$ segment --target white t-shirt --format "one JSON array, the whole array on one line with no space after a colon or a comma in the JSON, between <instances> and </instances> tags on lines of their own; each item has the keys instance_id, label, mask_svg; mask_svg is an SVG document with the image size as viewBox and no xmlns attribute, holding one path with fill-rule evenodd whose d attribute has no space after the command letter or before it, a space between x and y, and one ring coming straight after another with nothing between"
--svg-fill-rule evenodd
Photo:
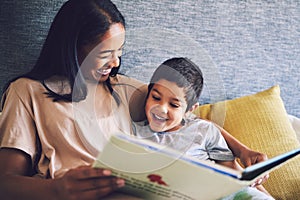
<instances>
[{"instance_id":1,"label":"white t-shirt","mask_svg":"<svg viewBox=\"0 0 300 200\"><path fill-rule=\"evenodd\" d=\"M195 117L194 115L193 117L186 119L184 125L179 130L171 132L152 132L148 124L145 126L136 124L134 125L135 133L138 137L147 139L155 142L178 150L187 155L203 160L234 161L234 157L219 129L212 123Z\"/></svg>"}]
</instances>

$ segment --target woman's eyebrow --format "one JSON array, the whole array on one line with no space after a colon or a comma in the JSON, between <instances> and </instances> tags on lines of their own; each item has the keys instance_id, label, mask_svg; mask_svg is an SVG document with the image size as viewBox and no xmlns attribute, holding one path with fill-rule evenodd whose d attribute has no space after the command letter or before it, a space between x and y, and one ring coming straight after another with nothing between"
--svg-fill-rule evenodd
<instances>
[{"instance_id":1,"label":"woman's eyebrow","mask_svg":"<svg viewBox=\"0 0 300 200\"><path fill-rule=\"evenodd\" d=\"M116 50L103 50L105 51L101 51L98 53L110 53ZM118 50L124 47L125 46L125 42L119 47L121 48L116 49Z\"/></svg>"}]
</instances>

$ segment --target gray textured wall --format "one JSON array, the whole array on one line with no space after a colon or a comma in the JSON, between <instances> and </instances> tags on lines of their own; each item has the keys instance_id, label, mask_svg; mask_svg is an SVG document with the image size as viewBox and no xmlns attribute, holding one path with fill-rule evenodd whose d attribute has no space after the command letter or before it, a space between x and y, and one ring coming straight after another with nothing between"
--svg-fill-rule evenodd
<instances>
[{"instance_id":1,"label":"gray textured wall","mask_svg":"<svg viewBox=\"0 0 300 200\"><path fill-rule=\"evenodd\" d=\"M280 84L282 97L289 113L300 117L300 38L300 4L298 0L290 1L245 1L236 0L229 1L223 0L219 1L181 0L148 1L136 0L113 0L123 13L127 21L128 38L123 63L123 72L138 78L143 77L147 79L155 67L163 60L171 56L185 56L190 57L200 65L204 72L207 83L201 102L210 102L225 99L229 99L257 92L276 84ZM46 1L38 0L27 1L9 0L2 0L0 14L0 65L2 73L0 75L0 87L9 78L30 68L36 59L41 44L54 14L64 0L50 0Z\"/></svg>"}]
</instances>

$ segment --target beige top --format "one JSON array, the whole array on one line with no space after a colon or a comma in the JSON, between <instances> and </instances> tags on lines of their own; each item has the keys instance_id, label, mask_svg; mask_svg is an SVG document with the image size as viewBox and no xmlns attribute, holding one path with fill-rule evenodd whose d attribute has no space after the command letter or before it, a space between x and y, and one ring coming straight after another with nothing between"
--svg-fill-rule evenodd
<instances>
[{"instance_id":1,"label":"beige top","mask_svg":"<svg viewBox=\"0 0 300 200\"><path fill-rule=\"evenodd\" d=\"M0 123L0 133L1 147L6 147L15 148L23 151L31 156L33 162L38 162L38 169L41 176L48 177L58 177L64 174L68 169L83 165L91 164L102 149L111 134L118 132L122 132L127 134L131 134L131 123L128 105L129 100L134 89L142 84L134 79L119 75L110 82L115 83L113 87L121 101L119 107L104 86L92 83L87 83L88 91L88 95L85 100L77 103L59 102L53 102L52 98L48 98L46 94L47 90L40 82L22 78L12 83L6 93L6 99L2 113ZM55 81L51 80L47 82L47 86L53 90L63 92L69 91L68 85L63 81ZM36 154L40 149L41 155Z\"/></svg>"}]
</instances>

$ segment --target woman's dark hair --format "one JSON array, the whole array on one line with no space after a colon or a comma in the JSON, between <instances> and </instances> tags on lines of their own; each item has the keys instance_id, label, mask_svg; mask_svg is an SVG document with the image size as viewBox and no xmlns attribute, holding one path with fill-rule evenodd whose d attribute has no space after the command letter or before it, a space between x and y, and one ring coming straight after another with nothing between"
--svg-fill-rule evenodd
<instances>
[{"instance_id":1,"label":"woman's dark hair","mask_svg":"<svg viewBox=\"0 0 300 200\"><path fill-rule=\"evenodd\" d=\"M147 99L152 88L155 83L162 79L172 82L176 83L178 87L184 88L185 96L187 103L187 111L196 103L197 103L201 93L203 86L203 76L201 71L199 67L189 59L181 57L177 57L166 60L162 63L155 71L151 78L150 83L148 86L148 90Z\"/></svg>"},{"instance_id":2,"label":"woman's dark hair","mask_svg":"<svg viewBox=\"0 0 300 200\"><path fill-rule=\"evenodd\" d=\"M78 57L77 53L83 46L97 44L101 38L109 29L112 24L121 23L125 27L125 19L115 5L109 0L68 0L59 10L52 23L38 59L36 63L31 71L10 81L3 90L5 91L11 82L19 78L24 77L43 82L47 79L55 75L65 77L69 82L71 89L71 94L58 94L48 88L48 95L56 101L62 100L71 102L72 101L79 101L85 99L87 94L87 89L82 75L79 69ZM110 76L115 76L118 72L120 66L111 71ZM114 93L108 77L106 84L111 92Z\"/></svg>"}]
</instances>

